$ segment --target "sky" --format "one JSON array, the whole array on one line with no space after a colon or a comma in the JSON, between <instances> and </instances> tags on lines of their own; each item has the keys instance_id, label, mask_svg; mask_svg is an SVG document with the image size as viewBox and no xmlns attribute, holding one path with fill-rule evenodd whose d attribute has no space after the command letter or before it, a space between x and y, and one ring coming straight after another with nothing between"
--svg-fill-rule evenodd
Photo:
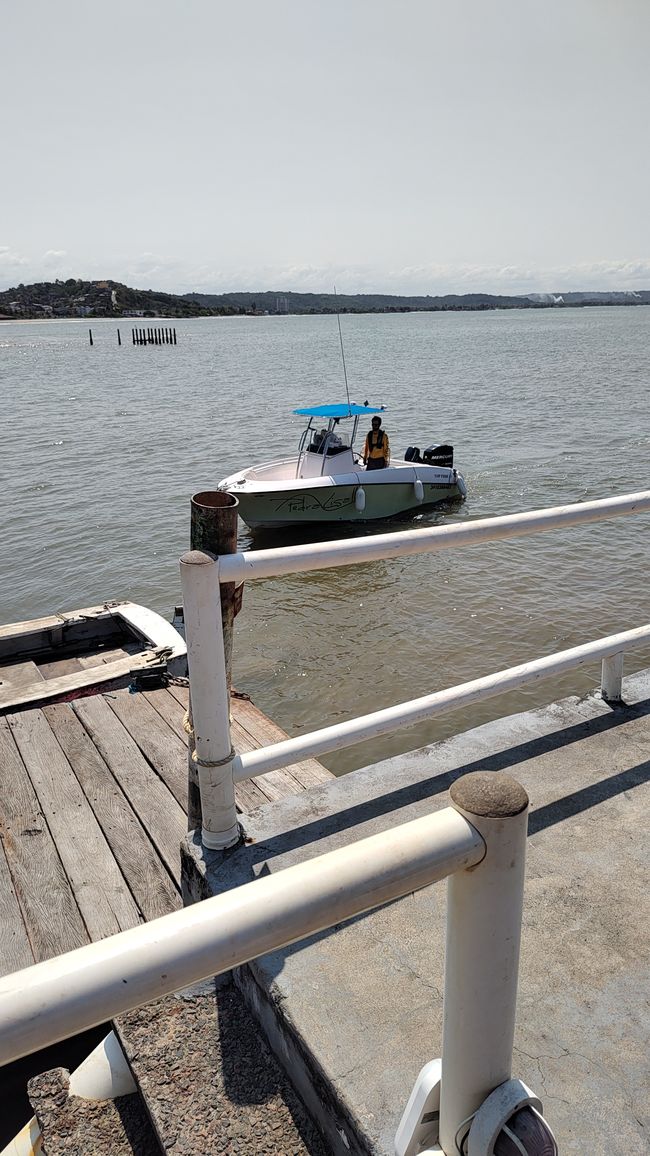
<instances>
[{"instance_id":1,"label":"sky","mask_svg":"<svg viewBox=\"0 0 650 1156\"><path fill-rule=\"evenodd\" d=\"M517 293L597 289L650 289L650 0L298 0L37 0L0 0L0 288L59 278L112 279L134 286L174 292L256 290L422 293L473 292Z\"/></svg>"}]
</instances>

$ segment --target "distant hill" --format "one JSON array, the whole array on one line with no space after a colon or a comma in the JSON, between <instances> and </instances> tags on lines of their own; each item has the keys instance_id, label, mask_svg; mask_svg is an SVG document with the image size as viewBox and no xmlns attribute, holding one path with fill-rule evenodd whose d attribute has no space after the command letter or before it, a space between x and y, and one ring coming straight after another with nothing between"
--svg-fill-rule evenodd
<instances>
[{"instance_id":1,"label":"distant hill","mask_svg":"<svg viewBox=\"0 0 650 1156\"><path fill-rule=\"evenodd\" d=\"M272 291L217 294L194 293L177 295L148 290L138 290L114 281L88 281L69 279L18 286L0 293L0 316L33 318L54 317L123 317L134 316L174 318L225 315L354 313L397 313L415 311L471 311L497 309L552 308L571 306L650 304L650 291L626 292L574 292L521 295L495 295L482 293L412 296L369 294L298 293L289 291Z\"/></svg>"},{"instance_id":2,"label":"distant hill","mask_svg":"<svg viewBox=\"0 0 650 1156\"><path fill-rule=\"evenodd\" d=\"M41 318L45 316L72 317L78 316L103 317L143 316L177 318L215 315L238 311L229 307L207 306L193 301L188 297L147 290L138 290L114 281L88 281L70 279L65 281L45 282L18 286L0 293L0 314L7 316Z\"/></svg>"},{"instance_id":3,"label":"distant hill","mask_svg":"<svg viewBox=\"0 0 650 1156\"><path fill-rule=\"evenodd\" d=\"M393 312L463 310L481 310L499 308L535 308L542 304L521 296L502 296L478 293L461 295L429 296L406 296L383 294L366 294L300 293L288 291L265 291L219 294L186 294L187 299L210 308L222 307L229 310L278 314L285 313L299 314Z\"/></svg>"}]
</instances>

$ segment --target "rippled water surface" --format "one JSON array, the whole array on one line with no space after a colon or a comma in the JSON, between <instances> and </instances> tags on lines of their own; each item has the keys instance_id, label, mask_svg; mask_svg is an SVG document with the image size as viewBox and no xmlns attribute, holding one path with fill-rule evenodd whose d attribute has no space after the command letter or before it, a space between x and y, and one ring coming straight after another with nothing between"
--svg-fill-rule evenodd
<instances>
[{"instance_id":1,"label":"rippled water surface","mask_svg":"<svg viewBox=\"0 0 650 1156\"><path fill-rule=\"evenodd\" d=\"M115 322L93 322L94 347L88 344L88 322L0 323L0 368L3 498L0 525L3 623L122 597L145 603L168 616L179 597L178 558L188 544L190 495L244 465L294 451L301 427L290 409L311 402L345 399L335 318L268 317L179 322L177 347L133 347L127 323L119 347ZM448 552L249 584L236 625L235 682L292 735L649 621L648 517L640 515L582 528ZM393 451L451 440L470 492L463 506L421 516L414 525L483 517L650 488L650 309L640 307L342 317L342 325L352 400L385 403ZM441 737L494 717L572 692L582 693L600 681L596 665L324 759L337 773ZM650 664L650 648L626 659L626 671ZM241 546L252 544L242 525Z\"/></svg>"}]
</instances>

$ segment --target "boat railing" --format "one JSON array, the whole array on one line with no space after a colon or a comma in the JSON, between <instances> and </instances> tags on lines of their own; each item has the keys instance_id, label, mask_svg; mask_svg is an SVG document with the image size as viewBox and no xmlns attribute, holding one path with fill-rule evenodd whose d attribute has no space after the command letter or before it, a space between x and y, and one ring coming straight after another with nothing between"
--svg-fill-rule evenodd
<instances>
[{"instance_id":1,"label":"boat railing","mask_svg":"<svg viewBox=\"0 0 650 1156\"><path fill-rule=\"evenodd\" d=\"M0 1064L7 1063L199 981L217 975L448 877L448 907L442 1061L432 1061L437 1078L431 1081L431 1063L424 1069L427 1095L417 1083L403 1119L395 1147L405 1156L421 1149L418 1142L433 1110L444 1152L454 1153L453 1138L481 1107L487 1088L510 1081L522 915L528 800L525 790L506 774L473 773L458 780L451 789L451 806L194 904L179 911L0 978Z\"/></svg>"},{"instance_id":2,"label":"boat railing","mask_svg":"<svg viewBox=\"0 0 650 1156\"><path fill-rule=\"evenodd\" d=\"M189 724L195 749L191 764L197 775L202 809L202 840L207 847L219 849L231 844L239 837L233 783L368 740L439 715L596 661L602 663L602 694L609 700L620 700L624 652L650 642L650 624L592 641L460 684L431 694L238 755L232 750L229 695L221 621L221 585L408 555L462 547L650 511L650 490L623 496L479 520L367 537L235 553L219 557L194 551L180 559L188 655L192 717Z\"/></svg>"}]
</instances>

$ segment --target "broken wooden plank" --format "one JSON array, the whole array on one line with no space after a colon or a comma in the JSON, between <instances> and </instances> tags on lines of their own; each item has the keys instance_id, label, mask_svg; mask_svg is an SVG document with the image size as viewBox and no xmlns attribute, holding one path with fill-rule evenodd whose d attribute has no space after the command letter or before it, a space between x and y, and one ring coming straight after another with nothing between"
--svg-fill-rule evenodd
<instances>
[{"instance_id":1,"label":"broken wooden plank","mask_svg":"<svg viewBox=\"0 0 650 1156\"><path fill-rule=\"evenodd\" d=\"M74 712L80 719L97 749L130 801L159 854L175 881L180 881L180 844L187 826L185 813L166 785L152 768L135 741L101 695L80 699L72 704Z\"/></svg>"},{"instance_id":2,"label":"broken wooden plank","mask_svg":"<svg viewBox=\"0 0 650 1156\"><path fill-rule=\"evenodd\" d=\"M144 830L131 804L94 745L88 733L69 704L44 706L43 711L91 806L106 839L139 908L146 920L154 919L181 906L180 894Z\"/></svg>"},{"instance_id":3,"label":"broken wooden plank","mask_svg":"<svg viewBox=\"0 0 650 1156\"><path fill-rule=\"evenodd\" d=\"M47 823L6 719L0 718L0 827L5 852L17 898L21 908L35 959L39 961L86 944L89 938Z\"/></svg>"}]
</instances>

